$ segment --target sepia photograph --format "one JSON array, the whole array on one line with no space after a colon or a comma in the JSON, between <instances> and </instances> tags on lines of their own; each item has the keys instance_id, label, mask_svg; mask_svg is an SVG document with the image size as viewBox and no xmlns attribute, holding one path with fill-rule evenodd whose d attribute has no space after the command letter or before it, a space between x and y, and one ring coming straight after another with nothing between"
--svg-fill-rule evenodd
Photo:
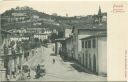
<instances>
[{"instance_id":1,"label":"sepia photograph","mask_svg":"<svg viewBox=\"0 0 128 82\"><path fill-rule=\"evenodd\" d=\"M69 2L63 1L64 2L55 1L57 2L47 1L4 1L0 3L0 81L107 81L107 23L107 11L106 6L103 5L103 2L78 2L72 2L74 1Z\"/></svg>"}]
</instances>

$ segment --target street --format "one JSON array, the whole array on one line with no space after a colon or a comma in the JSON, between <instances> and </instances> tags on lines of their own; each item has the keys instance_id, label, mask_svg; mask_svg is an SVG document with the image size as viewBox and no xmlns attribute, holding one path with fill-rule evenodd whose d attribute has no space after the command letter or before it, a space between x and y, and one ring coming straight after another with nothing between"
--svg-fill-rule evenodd
<instances>
[{"instance_id":1,"label":"street","mask_svg":"<svg viewBox=\"0 0 128 82\"><path fill-rule=\"evenodd\" d=\"M72 66L72 65L76 65L73 63L68 61L64 62L59 55L55 56L50 55L52 52L53 54L53 46L51 45L50 44L48 48L46 48L42 46L39 48L37 48L37 54L32 57L29 61L25 63L25 65L29 65L29 66L31 69L31 78L29 79L25 79L26 82L26 80L29 81L105 81L106 79L106 77L103 77L92 74L90 74L83 72L79 71ZM46 70L46 75L42 77L38 78L40 79L35 79L35 69L34 69L38 64L42 65L46 65L44 66ZM53 59L55 59L55 63L53 63Z\"/></svg>"}]
</instances>

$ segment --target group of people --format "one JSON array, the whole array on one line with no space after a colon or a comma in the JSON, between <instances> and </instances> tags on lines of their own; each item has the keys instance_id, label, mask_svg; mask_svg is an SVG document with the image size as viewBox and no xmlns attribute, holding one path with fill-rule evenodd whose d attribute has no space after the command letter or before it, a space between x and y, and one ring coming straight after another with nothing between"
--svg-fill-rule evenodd
<instances>
[{"instance_id":1,"label":"group of people","mask_svg":"<svg viewBox=\"0 0 128 82\"><path fill-rule=\"evenodd\" d=\"M21 80L30 79L31 78L31 69L29 68L27 70L26 69L22 71L22 73L21 73ZM35 70L35 73L36 73L35 78L39 78L41 76L41 66L38 64ZM26 71L25 71L26 70Z\"/></svg>"}]
</instances>

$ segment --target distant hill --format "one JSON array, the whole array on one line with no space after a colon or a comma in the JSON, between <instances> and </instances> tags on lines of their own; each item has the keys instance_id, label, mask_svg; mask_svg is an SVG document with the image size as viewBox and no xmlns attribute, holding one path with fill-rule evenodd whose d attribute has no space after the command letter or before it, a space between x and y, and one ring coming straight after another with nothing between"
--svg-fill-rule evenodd
<instances>
[{"instance_id":1,"label":"distant hill","mask_svg":"<svg viewBox=\"0 0 128 82\"><path fill-rule=\"evenodd\" d=\"M64 17L55 15L51 15L44 13L36 11L38 10L34 10L31 8L26 6L24 7L19 7L13 8L9 10L6 10L1 16L2 18L1 23L2 21L1 25L2 23L2 29L7 30L13 29L28 28L45 28L54 29L58 29L73 28L73 27L78 28L86 28L86 25L91 25L93 24L93 20L94 20L92 15L90 15L83 17L79 16L69 17Z\"/></svg>"}]
</instances>

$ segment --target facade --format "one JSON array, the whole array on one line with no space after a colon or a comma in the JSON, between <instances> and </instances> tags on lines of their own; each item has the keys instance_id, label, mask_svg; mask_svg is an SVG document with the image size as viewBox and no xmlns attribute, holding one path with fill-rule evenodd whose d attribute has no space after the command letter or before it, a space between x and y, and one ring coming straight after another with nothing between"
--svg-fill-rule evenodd
<instances>
[{"instance_id":1,"label":"facade","mask_svg":"<svg viewBox=\"0 0 128 82\"><path fill-rule=\"evenodd\" d=\"M41 34L34 34L34 38L37 38L43 41L44 39L48 39L48 34L44 33L39 33Z\"/></svg>"},{"instance_id":2,"label":"facade","mask_svg":"<svg viewBox=\"0 0 128 82\"><path fill-rule=\"evenodd\" d=\"M72 29L65 29L65 36L66 38L70 37L70 36L72 33Z\"/></svg>"},{"instance_id":3,"label":"facade","mask_svg":"<svg viewBox=\"0 0 128 82\"><path fill-rule=\"evenodd\" d=\"M93 22L89 24L85 24L85 26L80 28L74 27L72 30L72 34L71 31L67 30L67 34L65 30L65 40L63 42L62 47L66 49L65 54L66 58L70 58L77 61L79 63L86 69L84 70L89 70L89 71L94 73L100 75L106 76L107 74L107 32L107 27L106 23L107 19L107 15L106 13L102 13L100 8L99 7L99 11L97 15L92 16L94 22ZM69 32L70 34L68 34Z\"/></svg>"},{"instance_id":4,"label":"facade","mask_svg":"<svg viewBox=\"0 0 128 82\"><path fill-rule=\"evenodd\" d=\"M81 53L82 48L81 47L82 44L80 39L82 39L82 38L94 35L100 32L105 32L106 30L107 29L103 29L91 28L75 28L77 29L73 29L73 43L72 41L73 47L73 54L74 52L73 58L78 61L79 61L79 58L78 58Z\"/></svg>"},{"instance_id":5,"label":"facade","mask_svg":"<svg viewBox=\"0 0 128 82\"><path fill-rule=\"evenodd\" d=\"M81 61L79 59L79 57L81 53L82 48L81 47L82 44L80 39L84 38L85 37L96 35L98 33L106 32L107 30L107 13L102 13L101 9L99 6L99 10L97 15L91 16L87 16L92 18L89 19L93 20L89 23L85 24L85 26L79 28L75 27L74 26L72 33L73 31L73 47L74 49L73 50L74 56L73 56L75 60Z\"/></svg>"},{"instance_id":6,"label":"facade","mask_svg":"<svg viewBox=\"0 0 128 82\"><path fill-rule=\"evenodd\" d=\"M67 37L65 41L66 45L66 50L67 54L65 54L68 58L72 58L73 60L73 40L72 36L68 38Z\"/></svg>"},{"instance_id":7,"label":"facade","mask_svg":"<svg viewBox=\"0 0 128 82\"><path fill-rule=\"evenodd\" d=\"M81 45L82 50L80 56L79 55L80 62L84 67L90 71L99 75L107 75L107 35L105 34L97 34L97 35L86 37L82 39L81 38L82 43L82 47Z\"/></svg>"},{"instance_id":8,"label":"facade","mask_svg":"<svg viewBox=\"0 0 128 82\"><path fill-rule=\"evenodd\" d=\"M66 48L65 42L65 38L58 38L60 39L55 39L55 54L57 54L58 56L58 54L62 56L63 54L64 56L66 55L62 53L65 52Z\"/></svg>"},{"instance_id":9,"label":"facade","mask_svg":"<svg viewBox=\"0 0 128 82\"><path fill-rule=\"evenodd\" d=\"M42 33L43 28L28 28L26 29L27 33Z\"/></svg>"}]
</instances>

